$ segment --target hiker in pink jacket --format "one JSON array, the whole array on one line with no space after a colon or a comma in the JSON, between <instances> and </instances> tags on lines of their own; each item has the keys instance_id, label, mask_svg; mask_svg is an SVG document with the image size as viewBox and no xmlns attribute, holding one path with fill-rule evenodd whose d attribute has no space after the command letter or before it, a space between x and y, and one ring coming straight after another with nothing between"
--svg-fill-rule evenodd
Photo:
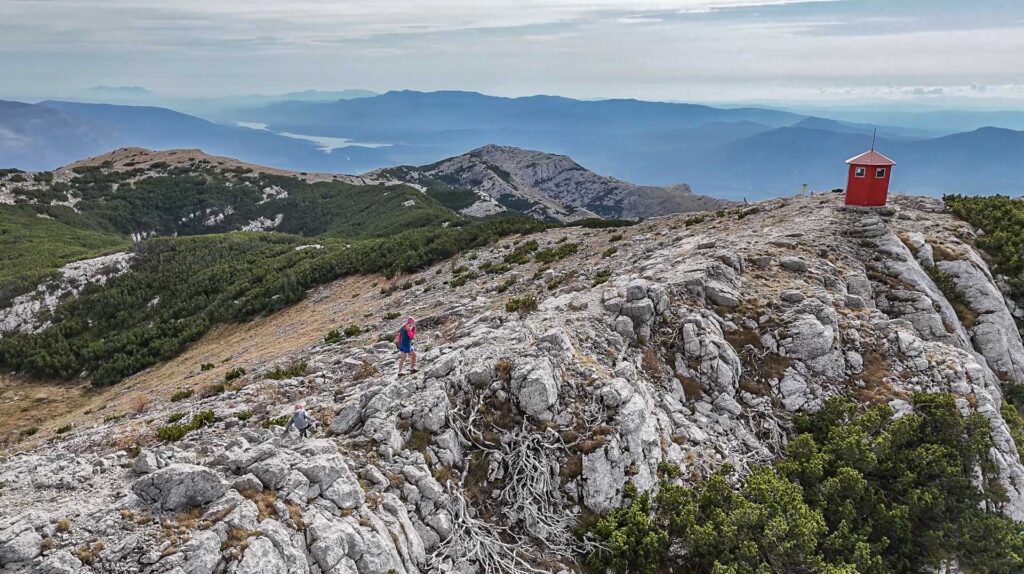
<instances>
[{"instance_id":1,"label":"hiker in pink jacket","mask_svg":"<svg viewBox=\"0 0 1024 574\"><path fill-rule=\"evenodd\" d=\"M405 361L407 355L410 360L410 373L416 373L416 353L413 347L413 340L416 335L415 321L412 317L408 317L395 337L395 342L400 354L398 365L398 377L403 376L402 371Z\"/></svg>"}]
</instances>

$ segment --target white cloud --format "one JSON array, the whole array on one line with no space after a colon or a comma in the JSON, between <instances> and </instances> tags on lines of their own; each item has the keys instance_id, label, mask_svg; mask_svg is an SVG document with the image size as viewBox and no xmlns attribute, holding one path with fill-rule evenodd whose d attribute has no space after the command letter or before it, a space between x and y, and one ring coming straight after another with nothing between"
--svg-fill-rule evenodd
<instances>
[{"instance_id":1,"label":"white cloud","mask_svg":"<svg viewBox=\"0 0 1024 574\"><path fill-rule=\"evenodd\" d=\"M627 17L621 17L614 19L614 22L620 24L643 24L664 22L664 19L660 18L652 17L629 16Z\"/></svg>"},{"instance_id":2,"label":"white cloud","mask_svg":"<svg viewBox=\"0 0 1024 574\"><path fill-rule=\"evenodd\" d=\"M56 95L98 84L139 85L167 94L269 93L314 88L425 89L469 89L504 95L551 93L580 97L606 96L680 100L733 100L789 96L828 98L885 87L889 98L913 97L898 90L942 88L944 95L959 94L959 86L984 85L985 89L965 88L973 97L1024 97L1018 92L993 87L1019 84L1024 75L1024 31L1018 14L995 14L965 3L955 15L924 0L909 0L869 10L859 2L835 0L649 0L641 3L616 0L320 0L0 0L0 76L8 79L0 95L23 94Z\"/></svg>"}]
</instances>

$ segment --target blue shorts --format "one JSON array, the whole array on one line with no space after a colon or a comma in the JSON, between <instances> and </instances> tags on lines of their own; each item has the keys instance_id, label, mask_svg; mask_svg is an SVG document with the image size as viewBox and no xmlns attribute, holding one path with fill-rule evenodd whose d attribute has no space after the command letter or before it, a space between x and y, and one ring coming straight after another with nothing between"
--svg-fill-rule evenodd
<instances>
[{"instance_id":1,"label":"blue shorts","mask_svg":"<svg viewBox=\"0 0 1024 574\"><path fill-rule=\"evenodd\" d=\"M412 342L410 342L402 344L401 342L399 345L399 352L404 353L409 353L413 352Z\"/></svg>"}]
</instances>

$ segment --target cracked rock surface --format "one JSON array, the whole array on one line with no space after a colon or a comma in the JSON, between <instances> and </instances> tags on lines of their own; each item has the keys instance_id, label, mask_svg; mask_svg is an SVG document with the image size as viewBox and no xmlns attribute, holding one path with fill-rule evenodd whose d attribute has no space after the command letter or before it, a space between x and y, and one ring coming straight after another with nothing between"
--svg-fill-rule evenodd
<instances>
[{"instance_id":1,"label":"cracked rock surface","mask_svg":"<svg viewBox=\"0 0 1024 574\"><path fill-rule=\"evenodd\" d=\"M977 411L989 420L996 445L989 455L1007 495L1004 512L1024 520L1024 467L1000 409L1005 386L1024 383L1024 352L1013 307L972 243L971 227L914 198L900 198L886 210L845 209L836 194L770 200L698 221L685 216L663 217L618 230L555 229L530 237L545 247L577 242L577 253L547 265L535 262L479 277L456 289L447 284L456 266L499 265L523 238L509 238L409 277L415 287L383 293L375 310L359 319L367 334L291 349L277 361L244 365L248 374L221 394L175 402L158 396L146 410L76 429L52 441L19 448L0 463L0 567L15 572L290 573L365 573L579 571L575 559L584 546L573 532L581 515L606 512L621 504L628 483L643 492L657 489L659 462L677 464L682 482L696 481L728 463L743 472L783 455L793 414L813 410L840 394L907 413L913 392L949 392L964 412ZM390 312L418 316L419 373L397 377ZM211 409L216 421L169 444L152 436L172 413L192 414ZM303 441L277 424L298 400L322 423L314 436ZM275 381L265 373L298 360L307 364L306 374ZM533 312L507 312L506 300L533 295L539 304ZM940 288L935 270L950 278Z\"/></svg>"}]
</instances>

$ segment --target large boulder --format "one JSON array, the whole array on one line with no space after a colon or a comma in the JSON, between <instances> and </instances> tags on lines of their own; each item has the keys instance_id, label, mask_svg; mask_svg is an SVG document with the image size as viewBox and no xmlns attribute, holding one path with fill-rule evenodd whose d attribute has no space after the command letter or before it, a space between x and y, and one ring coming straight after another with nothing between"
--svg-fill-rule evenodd
<instances>
[{"instance_id":1,"label":"large boulder","mask_svg":"<svg viewBox=\"0 0 1024 574\"><path fill-rule=\"evenodd\" d=\"M217 533L212 530L199 530L191 534L189 541L184 544L179 553L185 558L180 565L180 569L187 574L213 574L221 558L221 541Z\"/></svg>"},{"instance_id":2,"label":"large boulder","mask_svg":"<svg viewBox=\"0 0 1024 574\"><path fill-rule=\"evenodd\" d=\"M350 432L356 428L360 422L361 410L357 404L347 404L339 411L337 415L332 421L330 427L332 433L336 435L342 435Z\"/></svg>"},{"instance_id":3,"label":"large boulder","mask_svg":"<svg viewBox=\"0 0 1024 574\"><path fill-rule=\"evenodd\" d=\"M139 498L148 503L157 505L164 510L176 510L206 504L222 496L227 489L227 484L209 468L188 464L172 464L164 468L143 476L134 483L131 489Z\"/></svg>"},{"instance_id":4,"label":"large boulder","mask_svg":"<svg viewBox=\"0 0 1024 574\"><path fill-rule=\"evenodd\" d=\"M312 457L301 462L295 468L304 475L310 482L319 486L321 490L325 490L336 480L348 472L348 470L343 458L338 454L327 454Z\"/></svg>"},{"instance_id":5,"label":"large boulder","mask_svg":"<svg viewBox=\"0 0 1024 574\"><path fill-rule=\"evenodd\" d=\"M297 548L288 531L281 523L271 519L264 519L259 526L259 530L265 538L271 541L287 566L286 570L280 571L289 574L306 574L308 571L305 555L301 549Z\"/></svg>"},{"instance_id":6,"label":"large boulder","mask_svg":"<svg viewBox=\"0 0 1024 574\"><path fill-rule=\"evenodd\" d=\"M32 574L75 574L81 570L82 566L81 561L68 550L58 550L45 558L37 567L32 570Z\"/></svg>"},{"instance_id":7,"label":"large boulder","mask_svg":"<svg viewBox=\"0 0 1024 574\"><path fill-rule=\"evenodd\" d=\"M626 479L621 460L622 454L617 444L613 440L612 444L606 445L583 457L582 477L583 481L583 502L592 511L603 514L618 506L621 499L621 491Z\"/></svg>"},{"instance_id":8,"label":"large boulder","mask_svg":"<svg viewBox=\"0 0 1024 574\"><path fill-rule=\"evenodd\" d=\"M271 540L261 535L250 543L237 567L234 571L235 574L279 574L287 571L287 566Z\"/></svg>"},{"instance_id":9,"label":"large boulder","mask_svg":"<svg viewBox=\"0 0 1024 574\"><path fill-rule=\"evenodd\" d=\"M42 538L27 521L21 521L0 532L0 566L9 564L29 561L41 553Z\"/></svg>"},{"instance_id":10,"label":"large boulder","mask_svg":"<svg viewBox=\"0 0 1024 574\"><path fill-rule=\"evenodd\" d=\"M545 411L554 405L558 398L558 388L550 364L546 361L542 361L535 366L525 377L519 385L517 396L520 407L527 415L535 416Z\"/></svg>"},{"instance_id":11,"label":"large boulder","mask_svg":"<svg viewBox=\"0 0 1024 574\"><path fill-rule=\"evenodd\" d=\"M321 493L321 497L330 501L336 505L339 509L353 509L362 505L365 500L365 494L355 475L347 467L343 467L341 475L335 480Z\"/></svg>"}]
</instances>

